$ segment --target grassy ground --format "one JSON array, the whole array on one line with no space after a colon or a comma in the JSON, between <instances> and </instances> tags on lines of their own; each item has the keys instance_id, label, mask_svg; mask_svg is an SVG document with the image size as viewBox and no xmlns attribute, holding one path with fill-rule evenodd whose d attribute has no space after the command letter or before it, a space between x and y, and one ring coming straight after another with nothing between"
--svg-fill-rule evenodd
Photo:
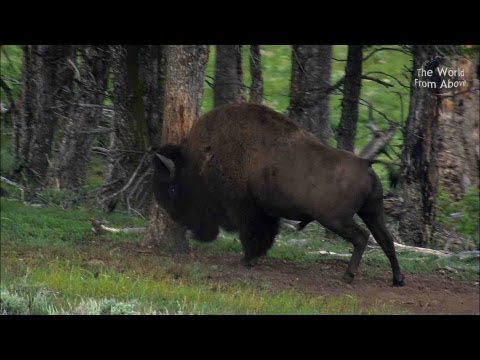
<instances>
[{"instance_id":1,"label":"grassy ground","mask_svg":"<svg viewBox=\"0 0 480 360\"><path fill-rule=\"evenodd\" d=\"M378 313L376 309L360 309L354 297L344 298L330 298L306 297L296 292L281 292L273 293L249 284L235 283L221 289L213 290L208 278L209 267L200 263L182 266L164 257L159 264L158 257L146 258L135 253L128 255L118 249L119 244L126 243L139 244L142 237L123 234L111 234L95 237L90 228L89 219L105 217L97 212L80 210L66 211L56 208L35 208L11 201L1 201L2 217L1 237L2 241L1 281L3 294L2 305L4 311L41 313L105 313L111 304L119 308L111 313L142 313L247 314L263 313L267 314L284 313ZM194 250L206 253L213 252L221 253L230 252L238 253L240 249L238 242L231 236L224 238L211 247L192 243ZM137 226L143 224L140 219L113 213L105 218L116 226ZM287 252L280 246L273 256L302 261L301 251ZM4 298L10 302L6 306Z\"/></svg>"},{"instance_id":2,"label":"grassy ground","mask_svg":"<svg viewBox=\"0 0 480 360\"><path fill-rule=\"evenodd\" d=\"M107 215L82 209L66 211L53 207L39 208L25 205L17 201L1 200L1 310L8 313L67 314L309 314L363 314L406 313L403 309L395 308L384 302L367 304L354 293L321 295L309 291L310 283L303 289L295 287L281 288L277 282L285 278L252 277L248 272L235 267L237 274L225 280L225 269L237 263L241 256L240 244L235 235L223 233L213 244L202 244L192 241L192 253L181 260L153 252L141 246L142 236L133 234L114 234L94 235L90 227L89 219L106 219L114 227L139 226L146 225L142 219L119 213ZM337 270L324 276L340 278L348 257L317 255L314 251L323 250L349 255L350 246L341 240L325 240L314 225L309 225L305 231L300 233L284 227L268 258L276 268L294 266L299 272L298 277L308 277L308 270L313 266L322 266L341 261ZM434 257L401 251L399 256L405 274L433 274L444 268L457 269L448 276L452 279L465 282L478 281L478 264L452 259L447 263ZM386 258L375 246L367 250L362 263L360 283L375 277L390 279L390 270Z\"/></svg>"}]
</instances>

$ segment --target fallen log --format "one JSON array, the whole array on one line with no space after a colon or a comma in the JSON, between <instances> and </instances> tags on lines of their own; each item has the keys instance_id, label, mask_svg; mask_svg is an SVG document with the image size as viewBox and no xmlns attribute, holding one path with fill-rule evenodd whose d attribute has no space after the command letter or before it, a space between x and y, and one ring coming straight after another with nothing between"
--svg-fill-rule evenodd
<instances>
[{"instance_id":1,"label":"fallen log","mask_svg":"<svg viewBox=\"0 0 480 360\"><path fill-rule=\"evenodd\" d=\"M90 221L92 226L92 230L96 235L100 234L104 232L119 233L142 233L146 231L146 227L138 228L118 228L108 227L103 224L106 222L92 219Z\"/></svg>"},{"instance_id":2,"label":"fallen log","mask_svg":"<svg viewBox=\"0 0 480 360\"><path fill-rule=\"evenodd\" d=\"M350 254L345 254L332 252L328 251L320 250L319 251L315 251L307 252L307 254L312 255L328 255L344 257L349 257L352 255Z\"/></svg>"},{"instance_id":3,"label":"fallen log","mask_svg":"<svg viewBox=\"0 0 480 360\"><path fill-rule=\"evenodd\" d=\"M386 149L388 145L393 138L396 132L399 127L397 125L393 125L389 128L382 131L371 125L367 127L373 132L373 138L365 147L360 153L359 156L364 158L373 160L381 153L386 153L387 155Z\"/></svg>"},{"instance_id":4,"label":"fallen log","mask_svg":"<svg viewBox=\"0 0 480 360\"><path fill-rule=\"evenodd\" d=\"M423 248L411 246L406 245L395 242L394 244L396 249L400 248L401 249L423 253L433 255L439 256L443 257L452 255L451 254L451 253L444 251L440 250L436 250L427 248Z\"/></svg>"}]
</instances>

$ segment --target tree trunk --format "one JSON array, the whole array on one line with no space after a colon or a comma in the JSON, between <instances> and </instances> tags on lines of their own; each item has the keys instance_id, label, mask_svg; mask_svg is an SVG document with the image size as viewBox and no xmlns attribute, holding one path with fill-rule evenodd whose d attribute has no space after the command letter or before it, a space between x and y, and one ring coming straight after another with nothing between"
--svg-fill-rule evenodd
<instances>
[{"instance_id":1,"label":"tree trunk","mask_svg":"<svg viewBox=\"0 0 480 360\"><path fill-rule=\"evenodd\" d=\"M25 127L26 133L23 151L28 172L41 183L44 183L50 161L54 131L56 127L58 118L58 109L65 109L66 90L73 79L73 70L68 62L72 55L72 47L59 45L40 45L32 46L28 56L31 63L27 65L28 69L26 75L32 77L26 80L27 84L26 95L31 103L27 104L25 113L26 119ZM28 150L28 156L24 155Z\"/></svg>"},{"instance_id":2,"label":"tree trunk","mask_svg":"<svg viewBox=\"0 0 480 360\"><path fill-rule=\"evenodd\" d=\"M165 53L166 46L158 45L148 45L142 47L140 53L140 78L146 89L143 100L145 109L145 114L149 130L150 142L151 146L159 146L161 143L161 133L163 117L163 113L166 70L166 58Z\"/></svg>"},{"instance_id":3,"label":"tree trunk","mask_svg":"<svg viewBox=\"0 0 480 360\"><path fill-rule=\"evenodd\" d=\"M188 134L193 123L200 114L203 91L204 77L208 59L208 45L182 45L180 46L168 46L167 53L167 62L164 113L164 119L162 131L162 144L170 143L177 144ZM186 229L173 221L167 213L154 202L145 239L146 244L154 245L166 251L182 252L189 251L188 241L185 236Z\"/></svg>"},{"instance_id":4,"label":"tree trunk","mask_svg":"<svg viewBox=\"0 0 480 360\"><path fill-rule=\"evenodd\" d=\"M119 202L123 199L128 209L147 210L152 198L148 185L148 161L146 153L151 145L149 129L150 127L147 121L144 102L144 84L140 77L140 59L141 47L137 45L129 45L125 46L112 46L113 61L112 65L114 105L113 130L109 152L109 167L99 197L106 211L113 211Z\"/></svg>"},{"instance_id":5,"label":"tree trunk","mask_svg":"<svg viewBox=\"0 0 480 360\"><path fill-rule=\"evenodd\" d=\"M250 96L250 102L260 104L262 104L263 96L263 81L261 65L261 54L259 45L250 45L250 70L252 82L251 81Z\"/></svg>"},{"instance_id":6,"label":"tree trunk","mask_svg":"<svg viewBox=\"0 0 480 360\"><path fill-rule=\"evenodd\" d=\"M30 126L29 122L32 117L32 110L29 106L33 97L32 86L32 75L31 46L25 45L21 47L23 51L22 62L22 91L18 109L18 116L13 118L13 152L16 166L15 173L18 175L22 170L22 165L26 164L28 153L28 145L31 140L26 141L30 134L31 130L27 130ZM31 114L28 117L27 114Z\"/></svg>"},{"instance_id":7,"label":"tree trunk","mask_svg":"<svg viewBox=\"0 0 480 360\"><path fill-rule=\"evenodd\" d=\"M399 230L404 241L423 247L435 247L434 239L432 235L435 216L438 181L437 154L437 140L439 109L438 95L428 88L415 86L415 78L418 78L416 70L421 68L436 55L432 46L415 45L413 51L413 73L411 85L411 92L409 114L404 132L404 139L401 168L400 184L403 190L403 197L410 209L407 215L400 220ZM429 80L435 80L432 76Z\"/></svg>"},{"instance_id":8,"label":"tree trunk","mask_svg":"<svg viewBox=\"0 0 480 360\"><path fill-rule=\"evenodd\" d=\"M189 132L193 123L200 115L206 65L208 58L208 47L201 45L197 46L169 46L167 54L167 75L165 91L164 118L162 133L162 144L171 143L179 143Z\"/></svg>"},{"instance_id":9,"label":"tree trunk","mask_svg":"<svg viewBox=\"0 0 480 360\"><path fill-rule=\"evenodd\" d=\"M475 73L475 64L465 58L460 58L452 67L464 70L464 76L450 79L454 81L466 81L465 85L459 88L453 89L452 97L445 97L442 102L442 110L439 117L438 163L439 169L439 185L450 194L453 200L460 200L470 187L478 186L479 138L479 102L480 98L478 94L479 80Z\"/></svg>"},{"instance_id":10,"label":"tree trunk","mask_svg":"<svg viewBox=\"0 0 480 360\"><path fill-rule=\"evenodd\" d=\"M241 51L241 45L217 45L216 48L215 73L214 90L214 107L232 103L245 101Z\"/></svg>"},{"instance_id":11,"label":"tree trunk","mask_svg":"<svg viewBox=\"0 0 480 360\"><path fill-rule=\"evenodd\" d=\"M14 142L16 150L16 155L19 165L16 171L18 176L28 164L32 134L32 123L36 122L35 118L38 117L38 103L37 99L39 82L38 78L39 60L38 45L23 45L22 97L20 121L16 122L14 133L15 137Z\"/></svg>"},{"instance_id":12,"label":"tree trunk","mask_svg":"<svg viewBox=\"0 0 480 360\"><path fill-rule=\"evenodd\" d=\"M71 109L68 113L67 123L62 141L55 165L54 178L57 188L68 189L75 189L84 185L91 146L95 136L95 131L100 122L107 83L110 54L108 46L83 46L79 49L81 54L81 63L79 71L80 85L75 96Z\"/></svg>"},{"instance_id":13,"label":"tree trunk","mask_svg":"<svg viewBox=\"0 0 480 360\"><path fill-rule=\"evenodd\" d=\"M345 71L344 89L343 94L341 119L337 131L337 146L338 148L354 152L356 129L358 120L359 108L359 103L361 88L363 49L363 45L350 45L348 48L348 52L347 63Z\"/></svg>"},{"instance_id":14,"label":"tree trunk","mask_svg":"<svg viewBox=\"0 0 480 360\"><path fill-rule=\"evenodd\" d=\"M330 86L332 45L293 45L292 50L292 66L289 116L299 122L304 128L318 136L323 141L328 144L332 137L332 133L329 116L329 97L328 90Z\"/></svg>"}]
</instances>

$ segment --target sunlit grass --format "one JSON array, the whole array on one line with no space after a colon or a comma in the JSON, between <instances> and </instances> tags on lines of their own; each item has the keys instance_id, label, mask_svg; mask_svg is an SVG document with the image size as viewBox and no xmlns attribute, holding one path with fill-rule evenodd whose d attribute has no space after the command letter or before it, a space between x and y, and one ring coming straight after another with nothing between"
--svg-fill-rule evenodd
<instances>
[{"instance_id":1,"label":"sunlit grass","mask_svg":"<svg viewBox=\"0 0 480 360\"><path fill-rule=\"evenodd\" d=\"M384 306L377 308L362 306L356 296L318 296L299 293L293 290L275 292L258 289L247 284L236 284L219 286L205 281L194 281L189 277L178 279L168 276L151 276L130 270L120 272L105 266L96 272L89 271L79 260L56 259L47 263L34 259L26 259L25 274L18 277L8 276L10 269L19 266L16 259L8 256L3 260L7 263L2 265L2 287L32 297L32 289L37 292L39 287L51 296L48 302L53 308L74 309L87 299L113 299L117 302L136 304L135 309L138 313L172 313L199 314L371 314L396 312Z\"/></svg>"}]
</instances>

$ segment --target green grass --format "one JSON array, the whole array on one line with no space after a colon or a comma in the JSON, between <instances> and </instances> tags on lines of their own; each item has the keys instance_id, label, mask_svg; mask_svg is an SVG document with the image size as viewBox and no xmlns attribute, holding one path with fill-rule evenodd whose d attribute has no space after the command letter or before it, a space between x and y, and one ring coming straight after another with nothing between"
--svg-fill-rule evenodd
<instances>
[{"instance_id":1,"label":"green grass","mask_svg":"<svg viewBox=\"0 0 480 360\"><path fill-rule=\"evenodd\" d=\"M354 299L330 299L326 301L322 299L306 298L298 294L288 292L273 294L239 286L234 286L218 291L213 290L203 284L187 283L183 281L174 281L168 278L156 279L149 277L140 278L134 273L119 273L106 270L95 278L78 266L62 263L50 265L48 269L33 270L25 281L29 284L36 284L41 283L44 287L61 294L65 303L77 303L84 299L103 299L113 295L117 301L130 302L136 302L143 305L139 312L144 313L153 308L160 312L177 313L180 309L182 313L205 314L248 314L261 313L270 314L291 312L300 314L305 313L337 313L347 311L357 312L358 305Z\"/></svg>"},{"instance_id":2,"label":"green grass","mask_svg":"<svg viewBox=\"0 0 480 360\"><path fill-rule=\"evenodd\" d=\"M9 125L8 127L2 119L1 123L0 134L0 173L5 174L9 173L15 166L15 162L12 150L12 146L13 130Z\"/></svg>"},{"instance_id":3,"label":"green grass","mask_svg":"<svg viewBox=\"0 0 480 360\"><path fill-rule=\"evenodd\" d=\"M39 291L45 294L44 305L51 307L47 310L37 309L36 313L77 313L79 308L88 304L98 309L107 298L115 304L130 305L130 313L205 314L374 314L396 312L383 305L377 307L363 307L355 296L327 296L323 297L300 293L292 290L274 292L246 283L240 282L221 286L206 281L204 277L199 277L197 273L208 272L205 268L192 267L184 270L183 277L173 276L169 273L169 268L158 264L148 264L144 269L131 258L130 263L123 271L83 260L81 256L65 259L66 255L46 258L47 252L37 251L39 256L26 258L24 251L21 256L13 251L3 255L2 268L2 287L10 296L1 296L8 299L10 303L23 303L28 305L18 305L17 313L35 313L31 309L32 299L38 296ZM10 304L9 308L15 307Z\"/></svg>"},{"instance_id":4,"label":"green grass","mask_svg":"<svg viewBox=\"0 0 480 360\"><path fill-rule=\"evenodd\" d=\"M117 226L127 225L135 227L144 225L144 221L140 218L134 217L119 213L105 214L99 211L86 209L79 209L68 211L58 207L44 207L40 208L36 207L26 206L17 201L8 201L2 200L0 204L1 208L1 231L2 243L19 243L31 245L43 245L68 246L74 243L82 242L90 237L92 233L90 223L90 219L100 220L104 219L113 223ZM122 240L128 237L124 234L112 234L112 240Z\"/></svg>"},{"instance_id":5,"label":"green grass","mask_svg":"<svg viewBox=\"0 0 480 360\"><path fill-rule=\"evenodd\" d=\"M480 248L480 227L479 222L480 200L479 188L472 187L460 201L453 201L452 197L444 189L440 189L437 199L437 206L440 210L437 214L437 222L446 228L454 231L462 235L470 238L475 242L477 249Z\"/></svg>"},{"instance_id":6,"label":"green grass","mask_svg":"<svg viewBox=\"0 0 480 360\"><path fill-rule=\"evenodd\" d=\"M22 75L21 72L21 66L23 53L22 52L21 46L15 45L2 45L0 53L0 73L2 77L7 85L11 90L13 98L17 98L21 92L21 86L20 84ZM4 103L8 103L7 96L2 88L0 91L0 101Z\"/></svg>"},{"instance_id":7,"label":"green grass","mask_svg":"<svg viewBox=\"0 0 480 360\"><path fill-rule=\"evenodd\" d=\"M106 218L114 227L145 226L144 220L121 213L106 215L99 212L83 209L65 211L55 207L34 208L18 202L1 200L1 265L0 280L2 291L2 312L51 314L68 313L191 314L353 314L399 313L383 304L365 306L356 296L319 296L294 289L286 290L274 290L268 281L254 281L246 276L227 282L211 280L218 268L200 260L181 264L170 257L140 254L123 245L138 247L143 235L127 234L108 234L96 236L91 232L89 220ZM334 256L320 256L311 252L323 250L349 254L350 247L344 240L325 240L315 225L311 224L301 234L284 227L269 255L270 258L287 261L306 266L321 261L327 263L338 257ZM445 263L429 255L399 251L399 259L405 274L435 273L438 269L448 266L459 269L452 277L461 280L478 280L478 265L453 259ZM241 248L236 235L223 233L219 239L211 244L191 243L194 253L241 256ZM367 275L383 275L390 272L390 266L384 254L379 249L368 249L362 261L360 271Z\"/></svg>"}]
</instances>

